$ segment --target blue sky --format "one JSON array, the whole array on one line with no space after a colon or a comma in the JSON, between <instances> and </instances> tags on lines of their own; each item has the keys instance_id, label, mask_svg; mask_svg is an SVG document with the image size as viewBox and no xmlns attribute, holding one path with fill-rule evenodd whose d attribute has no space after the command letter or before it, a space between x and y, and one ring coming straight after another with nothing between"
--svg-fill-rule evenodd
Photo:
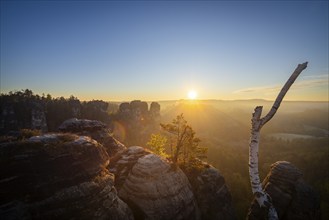
<instances>
[{"instance_id":1,"label":"blue sky","mask_svg":"<svg viewBox=\"0 0 329 220\"><path fill-rule=\"evenodd\" d=\"M255 98L274 99L278 91L298 64L308 61L309 65L288 93L286 100L328 100L328 1L158 1L154 2L146 1L95 1L31 1L27 2L11 1L1 1L1 93L28 88L39 94L49 93L56 97L73 95L83 100L100 99L112 101L140 99L145 100L162 100L186 98L187 91L195 88L200 99L251 99Z\"/></svg>"}]
</instances>

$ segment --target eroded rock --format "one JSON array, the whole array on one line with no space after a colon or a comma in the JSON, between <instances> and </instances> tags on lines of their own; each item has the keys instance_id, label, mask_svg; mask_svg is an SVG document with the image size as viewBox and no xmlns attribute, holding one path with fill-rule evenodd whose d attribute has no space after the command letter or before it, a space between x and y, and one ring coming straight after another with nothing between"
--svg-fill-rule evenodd
<instances>
[{"instance_id":1,"label":"eroded rock","mask_svg":"<svg viewBox=\"0 0 329 220\"><path fill-rule=\"evenodd\" d=\"M175 168L167 161L141 147L135 146L129 148L112 161L110 167L111 172L115 173L116 177L116 186L119 192L119 196L131 207L134 213L135 219L200 219L198 207L186 175L179 168Z\"/></svg>"},{"instance_id":2,"label":"eroded rock","mask_svg":"<svg viewBox=\"0 0 329 220\"><path fill-rule=\"evenodd\" d=\"M294 219L298 220L309 219L321 219L319 196L315 192L310 186L306 184L302 178L302 172L290 163L286 161L278 161L272 165L269 173L263 182L264 190L271 196L273 204L278 214L279 219ZM249 210L247 218L250 219L266 219L268 211L264 208L260 208L257 202L254 200Z\"/></svg>"},{"instance_id":3,"label":"eroded rock","mask_svg":"<svg viewBox=\"0 0 329 220\"><path fill-rule=\"evenodd\" d=\"M214 220L220 219L227 220L237 219L236 218L232 202L232 198L229 190L225 183L224 177L220 174L218 170L212 166L204 162L196 161L197 163L193 166L183 166L183 170L187 176L192 186L193 191L197 201L201 214L201 219Z\"/></svg>"},{"instance_id":4,"label":"eroded rock","mask_svg":"<svg viewBox=\"0 0 329 220\"><path fill-rule=\"evenodd\" d=\"M49 135L36 136L24 141L17 142L5 143L0 145L0 192L1 196L0 205L0 215L2 219L133 219L129 207L117 196L117 192L114 186L114 175L108 172L105 167L109 164L109 158L106 151L100 144L88 137L82 136L63 134L47 134Z\"/></svg>"},{"instance_id":5,"label":"eroded rock","mask_svg":"<svg viewBox=\"0 0 329 220\"><path fill-rule=\"evenodd\" d=\"M118 190L119 189L120 189L122 185L123 185L132 169L137 162L139 158L151 153L152 152L148 151L141 147L137 146L133 146L128 148L120 154L119 154L114 158L111 161L110 167L110 171L115 174L116 178L115 179L115 184Z\"/></svg>"},{"instance_id":6,"label":"eroded rock","mask_svg":"<svg viewBox=\"0 0 329 220\"><path fill-rule=\"evenodd\" d=\"M103 123L99 121L95 120L81 119L73 118L65 121L59 126L59 130L65 132L75 132L90 131L101 130L107 127L106 126L104 123Z\"/></svg>"},{"instance_id":7,"label":"eroded rock","mask_svg":"<svg viewBox=\"0 0 329 220\"><path fill-rule=\"evenodd\" d=\"M99 121L95 120L79 119L74 118L65 121L60 125L59 130L63 132L68 132L91 137L104 146L109 156L112 157L116 155L119 151L120 152L127 148L121 143L119 141L112 137L111 132L107 128L105 124Z\"/></svg>"}]
</instances>

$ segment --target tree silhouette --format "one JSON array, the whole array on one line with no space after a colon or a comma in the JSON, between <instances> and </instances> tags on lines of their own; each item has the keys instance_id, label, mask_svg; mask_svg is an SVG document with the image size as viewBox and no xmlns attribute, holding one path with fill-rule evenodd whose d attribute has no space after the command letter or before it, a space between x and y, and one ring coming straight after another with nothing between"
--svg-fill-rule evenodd
<instances>
[{"instance_id":1,"label":"tree silhouette","mask_svg":"<svg viewBox=\"0 0 329 220\"><path fill-rule=\"evenodd\" d=\"M207 148L199 146L200 140L199 138L195 137L195 132L190 125L189 126L184 118L183 114L179 114L171 123L167 124L160 124L163 130L169 133L172 145L171 146L171 157L174 164L181 162L185 163L190 161L196 158L204 158L207 151Z\"/></svg>"}]
</instances>

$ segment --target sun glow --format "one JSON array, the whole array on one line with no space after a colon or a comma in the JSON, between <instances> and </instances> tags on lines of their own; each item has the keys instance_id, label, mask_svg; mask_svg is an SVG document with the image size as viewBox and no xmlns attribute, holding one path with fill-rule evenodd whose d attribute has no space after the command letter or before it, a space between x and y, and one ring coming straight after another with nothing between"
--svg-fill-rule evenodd
<instances>
[{"instance_id":1,"label":"sun glow","mask_svg":"<svg viewBox=\"0 0 329 220\"><path fill-rule=\"evenodd\" d=\"M187 93L188 99L192 100L195 100L197 97L197 92L195 90L192 90L188 91L188 95Z\"/></svg>"}]
</instances>

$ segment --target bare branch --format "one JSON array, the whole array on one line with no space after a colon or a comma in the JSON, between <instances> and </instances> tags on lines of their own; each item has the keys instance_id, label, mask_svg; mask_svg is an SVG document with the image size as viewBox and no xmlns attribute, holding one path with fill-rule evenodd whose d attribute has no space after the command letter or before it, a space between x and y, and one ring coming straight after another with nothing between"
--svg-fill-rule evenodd
<instances>
[{"instance_id":1,"label":"bare branch","mask_svg":"<svg viewBox=\"0 0 329 220\"><path fill-rule=\"evenodd\" d=\"M258 106L256 107L252 116L252 125L250 141L249 146L249 173L252 191L260 207L265 207L269 209L268 216L269 219L278 219L276 211L271 201L270 197L262 188L262 187L259 175L258 162L258 156L260 135L260 131L263 126L274 116L280 105L285 95L289 89L296 79L300 74L307 66L307 62L299 64L288 80L283 87L277 97L270 111L265 117L261 118L262 110L262 106Z\"/></svg>"},{"instance_id":2,"label":"bare branch","mask_svg":"<svg viewBox=\"0 0 329 220\"><path fill-rule=\"evenodd\" d=\"M281 102L291 86L303 70L306 69L308 62L304 62L306 63L300 64L298 65L295 70L282 88L275 101L271 109L266 116L261 119L261 126L265 125L275 114L280 106Z\"/></svg>"}]
</instances>

